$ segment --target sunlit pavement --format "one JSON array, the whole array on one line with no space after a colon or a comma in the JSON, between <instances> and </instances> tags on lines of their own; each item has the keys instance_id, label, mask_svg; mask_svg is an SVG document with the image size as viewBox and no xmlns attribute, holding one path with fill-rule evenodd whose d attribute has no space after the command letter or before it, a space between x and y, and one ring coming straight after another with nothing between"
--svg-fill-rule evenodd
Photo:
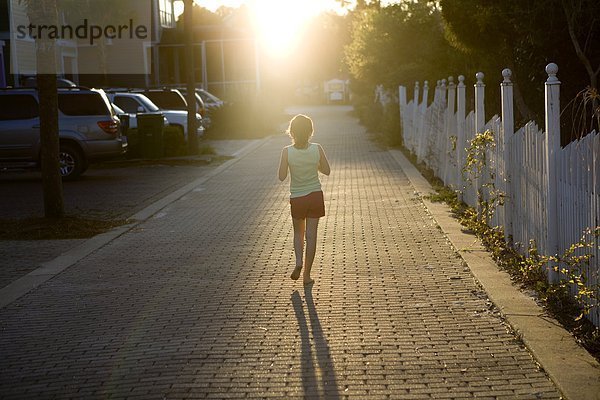
<instances>
[{"instance_id":1,"label":"sunlit pavement","mask_svg":"<svg viewBox=\"0 0 600 400\"><path fill-rule=\"evenodd\" d=\"M286 136L273 138L130 231L91 254L43 285L0 310L0 398L137 398L141 399L216 398L469 398L557 398L561 396L515 335L510 333L497 312L428 213L393 156L373 143L345 106L294 108L315 118L315 141L324 145L332 166L331 176L323 179L327 213L320 223L318 253L313 272L316 283L308 289L288 278L294 264L287 184L278 183L276 171L281 147L289 142Z\"/></svg>"}]
</instances>

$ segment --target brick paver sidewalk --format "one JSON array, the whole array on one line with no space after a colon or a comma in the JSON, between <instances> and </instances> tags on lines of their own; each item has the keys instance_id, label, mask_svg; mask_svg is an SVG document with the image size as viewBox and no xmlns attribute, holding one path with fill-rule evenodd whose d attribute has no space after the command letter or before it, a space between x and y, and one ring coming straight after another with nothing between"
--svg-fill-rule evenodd
<instances>
[{"instance_id":1,"label":"brick paver sidewalk","mask_svg":"<svg viewBox=\"0 0 600 400\"><path fill-rule=\"evenodd\" d=\"M216 398L469 398L560 398L558 392L515 335L511 334L415 194L405 175L389 153L373 144L345 107L299 109L314 116L317 130L315 141L324 145L332 165L332 176L323 179L328 215L321 221L317 260L314 267L315 286L306 290L288 277L294 265L291 222L287 202L288 183L280 184L275 175L281 147L289 142L286 137L273 138L228 169L203 184L150 219L0 311L0 398L137 398L141 399Z\"/></svg>"}]
</instances>

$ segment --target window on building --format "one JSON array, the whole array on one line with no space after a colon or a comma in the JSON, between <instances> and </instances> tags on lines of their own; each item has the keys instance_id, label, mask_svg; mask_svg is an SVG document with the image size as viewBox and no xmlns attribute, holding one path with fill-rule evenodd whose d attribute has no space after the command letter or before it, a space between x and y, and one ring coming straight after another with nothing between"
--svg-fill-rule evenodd
<instances>
[{"instance_id":1,"label":"window on building","mask_svg":"<svg viewBox=\"0 0 600 400\"><path fill-rule=\"evenodd\" d=\"M159 14L161 26L167 28L175 28L175 17L173 13L173 0L159 0L158 5L159 3Z\"/></svg>"}]
</instances>

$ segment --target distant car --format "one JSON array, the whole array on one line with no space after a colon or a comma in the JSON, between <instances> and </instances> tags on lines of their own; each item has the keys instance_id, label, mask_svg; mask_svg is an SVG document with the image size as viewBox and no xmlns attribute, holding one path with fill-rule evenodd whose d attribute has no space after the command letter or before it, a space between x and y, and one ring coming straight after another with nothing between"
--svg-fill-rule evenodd
<instances>
[{"instance_id":1,"label":"distant car","mask_svg":"<svg viewBox=\"0 0 600 400\"><path fill-rule=\"evenodd\" d=\"M206 108L210 111L210 110L219 108L225 105L225 102L213 94L201 88L196 88L196 92L202 99L204 103Z\"/></svg>"},{"instance_id":2,"label":"distant car","mask_svg":"<svg viewBox=\"0 0 600 400\"><path fill-rule=\"evenodd\" d=\"M205 103L199 93L196 91L194 95L196 104L196 111L201 114L204 126L207 130L210 126L211 122L210 110L206 107ZM178 88L178 89L182 95L186 100L187 105L187 88Z\"/></svg>"},{"instance_id":3,"label":"distant car","mask_svg":"<svg viewBox=\"0 0 600 400\"><path fill-rule=\"evenodd\" d=\"M127 142L121 131L120 122L103 91L95 89L71 88L58 90L58 107L60 148L59 152L60 164L60 172L64 180L73 180L79 177L92 162L121 156L126 152ZM0 90L0 168L33 168L40 167L41 146L40 141L39 101L37 89L30 88L8 88Z\"/></svg>"},{"instance_id":4,"label":"distant car","mask_svg":"<svg viewBox=\"0 0 600 400\"><path fill-rule=\"evenodd\" d=\"M224 106L225 102L213 94L205 90L200 88L195 88L196 97L202 101L203 106L209 116L212 111L213 111ZM185 96L187 89L183 87L177 89Z\"/></svg>"},{"instance_id":5,"label":"distant car","mask_svg":"<svg viewBox=\"0 0 600 400\"><path fill-rule=\"evenodd\" d=\"M158 89L144 89L143 93L149 98L158 106L163 109L169 109L174 110L187 111L187 102L184 96L181 91L177 89L167 88L162 88Z\"/></svg>"},{"instance_id":6,"label":"distant car","mask_svg":"<svg viewBox=\"0 0 600 400\"><path fill-rule=\"evenodd\" d=\"M163 110L183 110L187 112L187 101L185 95L185 91L181 91L180 89L166 88L161 88L159 89L145 89L144 94L148 97ZM210 124L210 120L207 115L204 103L200 97L196 97L196 111L201 117L201 123L204 128L208 128Z\"/></svg>"},{"instance_id":7,"label":"distant car","mask_svg":"<svg viewBox=\"0 0 600 400\"><path fill-rule=\"evenodd\" d=\"M127 128L132 129L136 129L137 127L137 113L129 113L122 109L118 106L113 103L111 104L116 113L119 118L122 118L123 115L127 115L128 121ZM168 126L169 124L168 120L165 116L164 119L164 126Z\"/></svg>"},{"instance_id":8,"label":"distant car","mask_svg":"<svg viewBox=\"0 0 600 400\"><path fill-rule=\"evenodd\" d=\"M63 88L76 87L77 85L76 83L64 78L57 78L57 87L59 88ZM29 87L34 88L38 86L37 83L37 77L27 77L23 82L23 86L25 87Z\"/></svg>"},{"instance_id":9,"label":"distant car","mask_svg":"<svg viewBox=\"0 0 600 400\"><path fill-rule=\"evenodd\" d=\"M146 95L152 91L147 91L143 89L124 89L114 88L112 89L107 89L107 94L110 100L119 107L128 113L139 113L162 112L167 119L170 125L179 127L187 140L188 135L187 120L187 111L179 109L167 108L168 105L176 105L176 103L182 101L186 104L180 92L176 92L175 96L170 95L163 98L156 96L153 97L162 101L162 106L156 103ZM196 136L202 136L205 131L200 114L196 114L197 125Z\"/></svg>"}]
</instances>

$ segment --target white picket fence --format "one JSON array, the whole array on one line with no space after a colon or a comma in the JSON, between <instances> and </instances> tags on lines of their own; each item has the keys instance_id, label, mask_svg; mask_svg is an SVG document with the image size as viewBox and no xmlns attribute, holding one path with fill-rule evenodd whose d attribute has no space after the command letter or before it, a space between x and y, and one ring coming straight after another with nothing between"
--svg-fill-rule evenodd
<instances>
[{"instance_id":1,"label":"white picket fence","mask_svg":"<svg viewBox=\"0 0 600 400\"><path fill-rule=\"evenodd\" d=\"M399 87L399 101L404 145L432 170L448 186L454 188L465 203L473 207L479 208L478 196L491 201L490 186L504 195L504 204L497 207L488 225L503 228L507 240L522 254L527 254L530 241L534 241L541 255L560 255L580 240L586 229L600 227L600 134L594 131L563 148L560 147L560 83L557 78L558 67L551 63L545 68L548 76L545 86L546 113L544 129L540 129L534 122L530 122L515 132L513 112L513 90L510 70L505 69L502 73L504 79L501 85L502 117L495 115L486 124L484 103L485 87L482 73L476 74L475 93L475 110L466 114L466 88L463 76L459 76L457 85L451 79L438 81L432 103L428 104L428 83L424 82L422 90L416 82L413 99L407 102L406 87ZM492 131L495 144L486 150L484 170L474 176L464 172L469 144L476 134L488 131ZM593 241L593 247L579 250L576 254L592 253L593 258L583 270L589 286L598 285L600 269L600 241L592 236L587 237ZM600 306L587 301L592 308L587 318L600 327ZM548 265L548 279L555 282L561 277Z\"/></svg>"}]
</instances>

